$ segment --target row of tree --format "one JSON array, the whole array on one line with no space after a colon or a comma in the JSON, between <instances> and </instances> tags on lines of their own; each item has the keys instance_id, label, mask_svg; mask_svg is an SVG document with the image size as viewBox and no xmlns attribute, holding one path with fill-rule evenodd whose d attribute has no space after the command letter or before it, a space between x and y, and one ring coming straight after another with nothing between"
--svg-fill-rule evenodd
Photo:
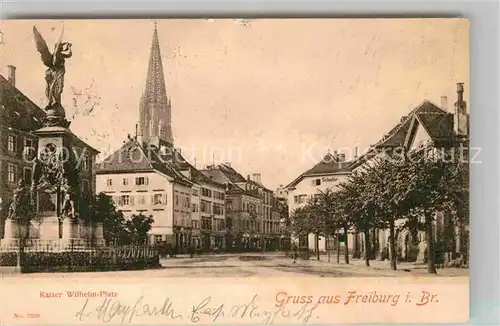
<instances>
[{"instance_id":1,"label":"row of tree","mask_svg":"<svg viewBox=\"0 0 500 326\"><path fill-rule=\"evenodd\" d=\"M344 234L346 258L348 264L348 250L347 235L349 230L354 230L355 235L360 231L364 236L364 253L366 265L370 266L370 259L374 259L373 242L370 236L375 229L389 229L389 256L392 270L397 270L396 224L413 230L425 231L427 248L426 252L428 273L436 273L433 222L437 212L448 212L453 218L452 223L462 230L468 225L469 207L469 184L468 163L455 155L452 151L421 150L410 154L400 151L397 155L388 153L372 160L371 164L367 164L350 175L347 181L339 185L337 189L329 189L310 199L306 205L293 212L291 228L293 233L299 236L306 236L311 233L317 236L334 236L340 232ZM467 257L467 248L460 248L462 256Z\"/></svg>"}]
</instances>

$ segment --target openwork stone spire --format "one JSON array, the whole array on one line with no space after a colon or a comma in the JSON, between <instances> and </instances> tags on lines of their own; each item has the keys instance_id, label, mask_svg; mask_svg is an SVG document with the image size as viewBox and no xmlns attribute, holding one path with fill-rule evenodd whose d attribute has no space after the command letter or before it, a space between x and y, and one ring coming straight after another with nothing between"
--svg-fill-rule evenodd
<instances>
[{"instance_id":1,"label":"openwork stone spire","mask_svg":"<svg viewBox=\"0 0 500 326\"><path fill-rule=\"evenodd\" d=\"M158 138L173 144L173 138L171 124L171 108L170 101L167 96L159 42L158 31L155 23L151 48L147 75L145 89L142 95L140 105L140 134L144 142L149 142L153 139Z\"/></svg>"}]
</instances>

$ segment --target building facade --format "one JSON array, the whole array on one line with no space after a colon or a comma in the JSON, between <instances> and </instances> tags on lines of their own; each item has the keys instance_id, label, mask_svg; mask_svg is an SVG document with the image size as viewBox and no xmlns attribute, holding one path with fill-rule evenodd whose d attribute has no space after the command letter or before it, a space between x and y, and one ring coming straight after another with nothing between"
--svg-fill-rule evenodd
<instances>
[{"instance_id":1,"label":"building facade","mask_svg":"<svg viewBox=\"0 0 500 326\"><path fill-rule=\"evenodd\" d=\"M12 199L13 192L17 185L19 179L23 179L28 185L31 181L33 160L38 150L38 141L36 136L32 132L42 127L42 122L46 113L20 91L16 87L16 67L8 66L8 77L7 79L0 75L0 189L0 218L2 218L0 233L3 235L3 220L7 217L8 208Z\"/></svg>"},{"instance_id":2,"label":"building facade","mask_svg":"<svg viewBox=\"0 0 500 326\"><path fill-rule=\"evenodd\" d=\"M329 153L324 156L323 159L310 169L299 176L288 185L286 186L288 197L288 203L289 215L293 217L293 212L297 209L305 206L310 199L324 191L329 189L334 191L338 189L338 185L346 181L351 172L347 167L351 164L345 160L345 155L334 152L333 154ZM332 248L332 241L331 237L318 236L318 240L314 234L311 234L307 237L295 239L296 244L300 247L307 247L311 250L323 252L327 250L327 241L328 243L328 248ZM348 234L348 241L352 243L353 238L353 234Z\"/></svg>"},{"instance_id":3,"label":"building facade","mask_svg":"<svg viewBox=\"0 0 500 326\"><path fill-rule=\"evenodd\" d=\"M264 186L261 181L261 175L257 173L244 177L227 163L211 166L201 172L219 183L226 185L226 226L227 230L226 239L228 250L237 251L265 251L278 250L280 247L280 241L283 228L281 228L281 216L278 205L278 202L273 192Z\"/></svg>"},{"instance_id":4,"label":"building facade","mask_svg":"<svg viewBox=\"0 0 500 326\"><path fill-rule=\"evenodd\" d=\"M180 150L174 147L171 117L171 101L167 94L166 90L157 28L155 26L149 61L145 88L139 104L139 123L135 137L129 137L122 147L101 163L98 172L98 192L103 191L113 197L119 209L129 217L134 214L152 215L154 221L149 236L149 243L167 243L176 248L178 253L186 252L191 246L204 251L225 250L226 223L225 218L225 186L207 177L183 158Z\"/></svg>"},{"instance_id":5,"label":"building facade","mask_svg":"<svg viewBox=\"0 0 500 326\"><path fill-rule=\"evenodd\" d=\"M464 85L460 82L457 86L457 100L454 106L454 110L450 112L447 103L447 98L442 96L440 106L436 105L429 101L425 101L411 111L379 141L374 145L363 155L353 161L349 168L353 170L364 169L368 166L373 166L375 160L385 156L388 149L400 148L410 153L447 151L452 151L460 156L454 156L467 161L468 157L469 129L469 116L463 96L464 90ZM453 212L435 212L436 216L433 227L434 233L434 238L443 243L444 250L452 256L456 256L460 252L464 252L463 248L468 246L468 226L458 226L453 223ZM396 247L398 259L411 261L424 259L424 252L427 246L424 232L404 227L403 222L396 220ZM375 229L371 238L375 240L374 247L379 258L389 257L389 230L381 229Z\"/></svg>"}]
</instances>

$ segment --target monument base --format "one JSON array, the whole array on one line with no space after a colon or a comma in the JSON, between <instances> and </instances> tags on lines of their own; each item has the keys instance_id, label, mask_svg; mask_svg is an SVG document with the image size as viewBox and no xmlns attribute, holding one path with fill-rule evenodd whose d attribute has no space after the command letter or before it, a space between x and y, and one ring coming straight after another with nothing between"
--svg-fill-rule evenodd
<instances>
[{"instance_id":1,"label":"monument base","mask_svg":"<svg viewBox=\"0 0 500 326\"><path fill-rule=\"evenodd\" d=\"M59 219L58 217L53 215L54 216L45 216L43 219L42 223L40 225L39 234L39 238L42 240L59 240L60 236L60 232Z\"/></svg>"}]
</instances>

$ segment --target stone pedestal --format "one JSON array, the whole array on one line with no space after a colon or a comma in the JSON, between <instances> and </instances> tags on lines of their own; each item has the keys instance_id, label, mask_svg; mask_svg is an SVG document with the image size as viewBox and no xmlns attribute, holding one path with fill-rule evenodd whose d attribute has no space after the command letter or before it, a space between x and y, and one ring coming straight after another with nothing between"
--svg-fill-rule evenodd
<instances>
[{"instance_id":1,"label":"stone pedestal","mask_svg":"<svg viewBox=\"0 0 500 326\"><path fill-rule=\"evenodd\" d=\"M69 242L72 240L80 239L79 226L78 220L67 218L63 220L62 225L62 240L65 242Z\"/></svg>"},{"instance_id":2,"label":"stone pedestal","mask_svg":"<svg viewBox=\"0 0 500 326\"><path fill-rule=\"evenodd\" d=\"M59 224L59 218L56 216L45 216L43 219L42 224L41 222L39 231L40 239L45 240L59 240L60 236L59 235L60 231Z\"/></svg>"},{"instance_id":3,"label":"stone pedestal","mask_svg":"<svg viewBox=\"0 0 500 326\"><path fill-rule=\"evenodd\" d=\"M13 220L9 218L5 220L4 232L4 236L3 241L9 241L13 239L18 239L19 235L18 225L17 221Z\"/></svg>"}]
</instances>

